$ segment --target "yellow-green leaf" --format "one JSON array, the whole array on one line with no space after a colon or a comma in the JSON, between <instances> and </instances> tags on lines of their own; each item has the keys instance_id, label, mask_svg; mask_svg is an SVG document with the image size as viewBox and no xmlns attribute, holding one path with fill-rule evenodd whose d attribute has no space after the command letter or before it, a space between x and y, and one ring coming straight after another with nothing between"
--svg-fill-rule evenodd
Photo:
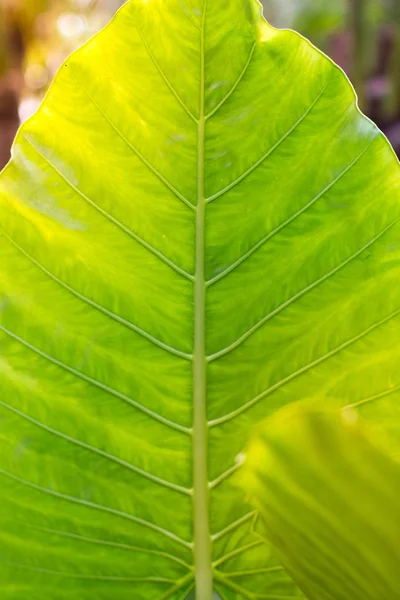
<instances>
[{"instance_id":1,"label":"yellow-green leaf","mask_svg":"<svg viewBox=\"0 0 400 600\"><path fill-rule=\"evenodd\" d=\"M21 129L13 149L13 159L0 178L0 403L0 458L2 534L0 540L0 578L4 600L182 599L195 584L197 600L211 600L213 587L226 600L269 594L270 599L300 594L289 576L279 567L252 511L231 481L235 460L255 422L297 398L315 396L363 403L363 412L376 421L393 423L393 444L400 439L394 407L399 406L399 165L384 136L358 111L354 94L343 73L299 35L267 26L256 0L131 0L108 27L65 62L39 112Z\"/></svg>"}]
</instances>

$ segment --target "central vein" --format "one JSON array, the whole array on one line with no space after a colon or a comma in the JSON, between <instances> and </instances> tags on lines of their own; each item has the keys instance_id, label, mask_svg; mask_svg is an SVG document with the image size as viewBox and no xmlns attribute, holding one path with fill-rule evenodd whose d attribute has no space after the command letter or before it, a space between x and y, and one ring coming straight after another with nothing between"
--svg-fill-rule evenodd
<instances>
[{"instance_id":1,"label":"central vein","mask_svg":"<svg viewBox=\"0 0 400 600\"><path fill-rule=\"evenodd\" d=\"M194 480L193 484L194 522L194 558L196 585L196 600L212 600L213 591L211 545L209 518L209 494L207 460L208 434L206 396L206 372L205 323L206 299L205 266L205 213L204 174L205 119L204 94L204 51L206 0L203 7L200 52L200 104L198 130L197 208L196 213L196 248L194 302L194 344L193 367L193 397L194 401L193 436L193 466Z\"/></svg>"}]
</instances>

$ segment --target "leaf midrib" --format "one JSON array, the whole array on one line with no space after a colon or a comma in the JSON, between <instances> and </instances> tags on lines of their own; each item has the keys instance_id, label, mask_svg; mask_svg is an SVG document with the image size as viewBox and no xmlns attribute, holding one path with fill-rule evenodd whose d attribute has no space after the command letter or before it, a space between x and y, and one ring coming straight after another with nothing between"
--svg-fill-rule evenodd
<instances>
[{"instance_id":1,"label":"leaf midrib","mask_svg":"<svg viewBox=\"0 0 400 600\"><path fill-rule=\"evenodd\" d=\"M205 27L207 0L204 0L200 36L200 76L197 163L196 243L194 297L194 342L193 365L193 502L194 558L196 593L196 598L203 600L212 600L213 590L212 560L209 515L209 496L207 458L208 432L206 401L206 370L207 366L205 342L205 316L206 294L205 263L205 214L206 202L204 190L204 156L205 134Z\"/></svg>"}]
</instances>

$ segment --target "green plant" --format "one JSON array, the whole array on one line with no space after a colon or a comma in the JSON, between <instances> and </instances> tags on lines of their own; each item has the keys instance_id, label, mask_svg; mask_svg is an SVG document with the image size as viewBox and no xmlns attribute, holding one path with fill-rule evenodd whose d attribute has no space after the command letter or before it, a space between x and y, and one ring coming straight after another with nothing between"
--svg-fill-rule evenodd
<instances>
[{"instance_id":1,"label":"green plant","mask_svg":"<svg viewBox=\"0 0 400 600\"><path fill-rule=\"evenodd\" d=\"M400 492L400 466L385 454L383 449L371 442L372 435L367 436L354 411L348 410L341 413L321 413L312 408L295 406L285 408L263 425L249 447L246 468L241 476L245 491L252 491L263 516L269 538L279 550L283 562L310 600L378 600L382 598L399 599L400 595L398 568L400 557L400 509L398 500Z\"/></svg>"},{"instance_id":2,"label":"green plant","mask_svg":"<svg viewBox=\"0 0 400 600\"><path fill-rule=\"evenodd\" d=\"M13 159L0 178L1 274L1 510L0 573L5 600L122 599L183 599L195 585L197 600L210 600L213 587L224 600L302 596L290 577L280 566L254 512L230 477L241 463L235 461L255 423L284 405L303 397L358 403L365 417L387 425L395 446L399 435L397 424L389 430L400 389L398 376L400 167L384 136L358 110L352 89L340 70L296 33L275 31L262 20L259 4L252 0L221 1L133 0L125 5L111 25L66 61L39 112L21 129L13 149Z\"/></svg>"}]
</instances>

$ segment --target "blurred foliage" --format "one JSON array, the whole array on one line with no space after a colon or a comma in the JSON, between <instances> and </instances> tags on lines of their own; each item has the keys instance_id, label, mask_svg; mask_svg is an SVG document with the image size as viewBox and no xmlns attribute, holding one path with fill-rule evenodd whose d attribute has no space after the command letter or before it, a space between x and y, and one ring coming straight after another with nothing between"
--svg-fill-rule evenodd
<instances>
[{"instance_id":1,"label":"blurred foliage","mask_svg":"<svg viewBox=\"0 0 400 600\"><path fill-rule=\"evenodd\" d=\"M342 24L346 14L346 0L335 0L327 2L327 0L264 0L264 12L267 19L277 27L296 29L301 32L307 37L314 40L321 39L327 34L338 29Z\"/></svg>"},{"instance_id":2,"label":"blurred foliage","mask_svg":"<svg viewBox=\"0 0 400 600\"><path fill-rule=\"evenodd\" d=\"M355 4L354 0L263 0L264 14L275 26L279 27L296 29L314 42L345 27L351 10L351 5ZM367 17L367 21L370 26L378 26L386 22L392 22L400 9L398 0L362 0Z\"/></svg>"},{"instance_id":3,"label":"blurred foliage","mask_svg":"<svg viewBox=\"0 0 400 600\"><path fill-rule=\"evenodd\" d=\"M370 427L359 421L359 414L351 407L323 412L315 405L299 403L285 407L259 427L256 435L250 443L241 480L245 492L251 495L264 520L267 536L277 550L282 562L309 600L400 600L400 589L398 570L400 555L399 539L400 533L400 465L389 453L390 446Z\"/></svg>"}]
</instances>

